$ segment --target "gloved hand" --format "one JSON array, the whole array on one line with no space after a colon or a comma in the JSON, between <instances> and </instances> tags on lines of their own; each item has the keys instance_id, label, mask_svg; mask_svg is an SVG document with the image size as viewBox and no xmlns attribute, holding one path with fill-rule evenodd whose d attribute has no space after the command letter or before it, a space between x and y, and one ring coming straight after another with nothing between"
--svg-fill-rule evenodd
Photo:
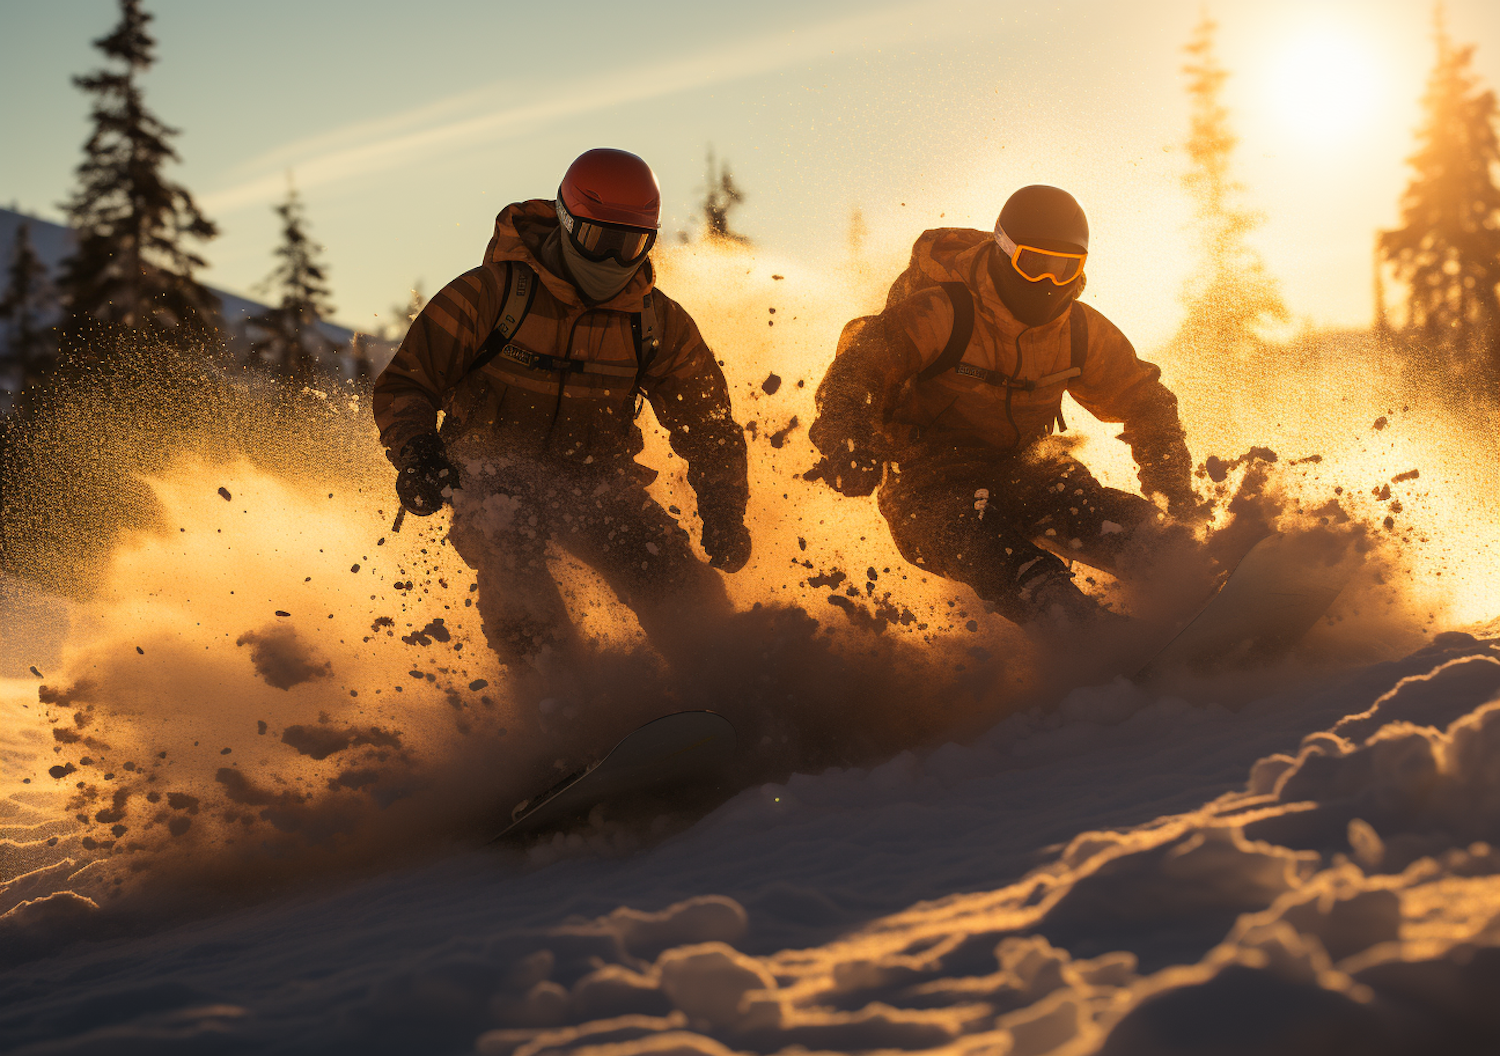
<instances>
[{"instance_id":1,"label":"gloved hand","mask_svg":"<svg viewBox=\"0 0 1500 1056\"><path fill-rule=\"evenodd\" d=\"M752 546L750 533L739 517L717 517L710 514L703 519L702 545L709 556L709 566L730 573L738 572L748 562Z\"/></svg>"},{"instance_id":2,"label":"gloved hand","mask_svg":"<svg viewBox=\"0 0 1500 1056\"><path fill-rule=\"evenodd\" d=\"M419 516L428 516L436 512L451 495L451 491L459 486L459 473L447 458L441 438L434 431L418 435L404 445L396 460L398 471L396 490L402 507Z\"/></svg>"},{"instance_id":3,"label":"gloved hand","mask_svg":"<svg viewBox=\"0 0 1500 1056\"><path fill-rule=\"evenodd\" d=\"M825 456L803 475L804 480L821 480L850 498L871 495L879 485L882 477L882 463L869 453L857 450L846 457L833 458Z\"/></svg>"}]
</instances>

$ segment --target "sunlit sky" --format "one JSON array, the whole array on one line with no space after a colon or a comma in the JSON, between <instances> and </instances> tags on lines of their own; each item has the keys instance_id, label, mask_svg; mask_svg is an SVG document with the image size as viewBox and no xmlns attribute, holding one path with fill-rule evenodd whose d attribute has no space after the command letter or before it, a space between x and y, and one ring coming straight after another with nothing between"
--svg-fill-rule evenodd
<instances>
[{"instance_id":1,"label":"sunlit sky","mask_svg":"<svg viewBox=\"0 0 1500 1056\"><path fill-rule=\"evenodd\" d=\"M1191 259L1190 205L1180 187L1187 114L1181 51L1204 7L1196 0L1143 3L857 3L838 0L764 0L752 6L652 0L633 4L264 0L149 0L159 60L144 82L149 106L183 133L175 141L184 163L173 170L223 232L206 250L209 283L247 293L270 271L277 230L271 211L292 172L327 260L341 323L374 327L420 278L428 292L480 260L496 210L510 200L551 196L569 159L592 145L623 146L647 157L663 182L666 233L692 229L710 143L749 194L735 221L767 253L818 268L844 260L851 209L864 211L870 257L894 263L926 226L989 226L1011 189L1043 181L1073 190L1094 227L1088 297L1146 348L1172 332ZM1431 4L1409 0L1240 0L1211 4L1238 148L1234 170L1266 221L1254 237L1296 317L1318 325L1366 325L1370 319L1373 232L1394 223L1433 49ZM118 21L114 0L0 0L0 203L58 221L87 132L86 100L69 81L102 58L88 43ZM1491 0L1448 0L1447 24L1458 43L1477 43L1476 69L1487 85L1500 85L1500 5Z\"/></svg>"}]
</instances>

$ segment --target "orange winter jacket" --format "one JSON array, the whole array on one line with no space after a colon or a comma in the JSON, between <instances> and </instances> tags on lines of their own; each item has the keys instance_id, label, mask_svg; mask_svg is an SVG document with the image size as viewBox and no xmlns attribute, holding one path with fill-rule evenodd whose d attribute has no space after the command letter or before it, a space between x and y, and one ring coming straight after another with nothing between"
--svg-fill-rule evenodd
<instances>
[{"instance_id":1,"label":"orange winter jacket","mask_svg":"<svg viewBox=\"0 0 1500 1056\"><path fill-rule=\"evenodd\" d=\"M835 462L860 449L920 472L910 459L922 451L962 448L970 459L987 459L1028 445L1050 434L1059 420L1064 391L1098 419L1126 426L1121 436L1132 446L1145 490L1175 497L1190 493L1190 463L1174 395L1162 384L1158 367L1139 359L1127 338L1097 310L1075 302L1057 320L1030 328L1010 314L994 284L989 265L998 252L990 233L965 229L940 229L925 232L914 245L911 265L893 285L883 313L850 321L840 337L838 352L817 393L819 416L811 437ZM936 283L962 281L973 294L974 326L960 363L1022 383L1045 382L1030 388L996 384L950 369L924 380L916 376L938 358L952 334L955 312L947 292ZM1087 314L1087 347L1080 377L1056 378L1071 368L1071 325L1078 314Z\"/></svg>"},{"instance_id":2,"label":"orange winter jacket","mask_svg":"<svg viewBox=\"0 0 1500 1056\"><path fill-rule=\"evenodd\" d=\"M394 460L409 439L435 428L438 409L444 410L443 436L484 433L506 452L546 461L562 469L615 473L643 449L642 435L635 423L637 347L632 328L655 281L649 260L613 300L587 306L572 283L545 267L541 249L559 225L552 201L534 200L507 206L499 215L483 264L451 281L425 306L374 387L374 411L382 442ZM651 299L660 346L639 382L670 439L673 449L688 462L688 478L703 505L714 505L725 515L742 516L748 494L744 433L733 418L724 376L688 311L658 290ZM507 262L524 262L540 279L529 311L503 353L472 370L479 348L496 327L507 290ZM521 362L529 353L588 363L582 373L532 368Z\"/></svg>"}]
</instances>

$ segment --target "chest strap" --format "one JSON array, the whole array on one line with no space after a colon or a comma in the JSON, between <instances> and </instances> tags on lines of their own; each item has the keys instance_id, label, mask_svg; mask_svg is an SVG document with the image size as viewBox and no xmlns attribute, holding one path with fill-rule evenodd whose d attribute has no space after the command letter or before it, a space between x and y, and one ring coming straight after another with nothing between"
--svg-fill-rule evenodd
<instances>
[{"instance_id":1,"label":"chest strap","mask_svg":"<svg viewBox=\"0 0 1500 1056\"><path fill-rule=\"evenodd\" d=\"M918 380L926 381L950 369L962 376L970 377L987 384L1014 390L1031 392L1081 376L1085 365L1089 338L1086 310L1076 302L1069 308L1070 354L1070 368L1035 379L1015 379L1001 372L963 363L962 358L971 337L974 323L973 295L968 286L961 282L945 282L940 284L948 295L953 307L955 321L947 343L935 361L917 375ZM1066 431L1067 426L1059 406L1054 416L1058 431Z\"/></svg>"},{"instance_id":2,"label":"chest strap","mask_svg":"<svg viewBox=\"0 0 1500 1056\"><path fill-rule=\"evenodd\" d=\"M515 362L529 369L580 375L594 375L634 379L638 373L638 367L616 366L581 360L567 359L546 354L536 353L508 342L498 352L499 357Z\"/></svg>"},{"instance_id":3,"label":"chest strap","mask_svg":"<svg viewBox=\"0 0 1500 1056\"><path fill-rule=\"evenodd\" d=\"M1013 379L1001 372L982 368L965 363L961 363L953 369L956 374L972 378L991 385L1030 392L1082 375L1082 368L1074 367L1035 379Z\"/></svg>"},{"instance_id":4,"label":"chest strap","mask_svg":"<svg viewBox=\"0 0 1500 1056\"><path fill-rule=\"evenodd\" d=\"M654 295L648 292L642 299L642 311L630 315L636 362L635 367L610 365L534 352L511 343L533 306L540 280L528 263L507 260L506 290L496 326L480 347L468 373L478 370L498 357L514 362L528 369L559 374L563 378L574 375L633 379L632 393L636 396L635 414L639 414L643 404L644 380L660 348L659 324L654 306Z\"/></svg>"}]
</instances>

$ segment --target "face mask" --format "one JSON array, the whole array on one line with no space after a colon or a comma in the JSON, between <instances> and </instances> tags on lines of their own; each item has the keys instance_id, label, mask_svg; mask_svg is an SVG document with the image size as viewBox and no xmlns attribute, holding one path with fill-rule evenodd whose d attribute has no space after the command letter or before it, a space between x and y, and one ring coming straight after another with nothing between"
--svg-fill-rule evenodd
<instances>
[{"instance_id":1,"label":"face mask","mask_svg":"<svg viewBox=\"0 0 1500 1056\"><path fill-rule=\"evenodd\" d=\"M576 251L568 239L560 239L564 261L570 277L585 299L596 304L610 300L628 285L640 265L623 266L611 259L600 262L589 261Z\"/></svg>"},{"instance_id":2,"label":"face mask","mask_svg":"<svg viewBox=\"0 0 1500 1056\"><path fill-rule=\"evenodd\" d=\"M1082 291L1084 280L1082 275L1066 285L1058 286L1048 279L1029 281L1019 274L1008 259L998 255L991 265L991 273L1002 300L1014 316L1026 326L1040 326L1058 317Z\"/></svg>"}]
</instances>

